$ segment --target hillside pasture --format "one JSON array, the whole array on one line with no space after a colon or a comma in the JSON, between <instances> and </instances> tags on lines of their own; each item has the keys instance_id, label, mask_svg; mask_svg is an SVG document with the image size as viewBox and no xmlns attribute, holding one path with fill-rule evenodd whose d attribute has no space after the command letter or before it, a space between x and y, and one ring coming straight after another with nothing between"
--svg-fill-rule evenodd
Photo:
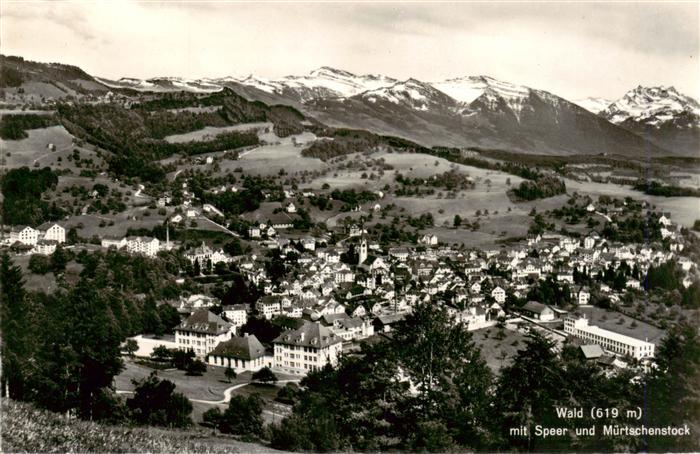
<instances>
[{"instance_id":1,"label":"hillside pasture","mask_svg":"<svg viewBox=\"0 0 700 454\"><path fill-rule=\"evenodd\" d=\"M688 227L692 226L695 220L700 218L700 198L694 197L672 197L650 196L626 186L609 183L581 182L565 179L568 193L577 192L583 195L589 195L595 198L601 195L605 195L618 198L630 197L634 199L647 202L653 206L655 206L657 211L670 213L672 221Z\"/></svg>"},{"instance_id":2,"label":"hillside pasture","mask_svg":"<svg viewBox=\"0 0 700 454\"><path fill-rule=\"evenodd\" d=\"M0 139L0 148L6 168L29 167L40 167L49 166L56 170L65 169L78 173L81 169L68 159L75 149L79 150L81 159L92 159L96 164L100 165L102 161L94 151L74 145L74 137L62 126L53 126L45 128L27 130L28 137L20 140L6 140ZM56 151L52 151L48 147L50 143L56 147Z\"/></svg>"},{"instance_id":3,"label":"hillside pasture","mask_svg":"<svg viewBox=\"0 0 700 454\"><path fill-rule=\"evenodd\" d=\"M213 140L217 135L229 132L238 132L255 130L266 131L272 127L272 123L266 122L257 122L255 123L247 123L221 127L213 127L209 126L198 130L186 133L167 136L164 140L170 143L205 142L204 141Z\"/></svg>"},{"instance_id":4,"label":"hillside pasture","mask_svg":"<svg viewBox=\"0 0 700 454\"><path fill-rule=\"evenodd\" d=\"M303 157L301 153L302 148L292 142L292 138L282 138L279 144L264 145L241 153L239 160L225 160L220 163L221 174L240 168L246 173L266 176L277 174L281 171L291 174L296 172L313 171L324 171L328 166L319 159Z\"/></svg>"}]
</instances>

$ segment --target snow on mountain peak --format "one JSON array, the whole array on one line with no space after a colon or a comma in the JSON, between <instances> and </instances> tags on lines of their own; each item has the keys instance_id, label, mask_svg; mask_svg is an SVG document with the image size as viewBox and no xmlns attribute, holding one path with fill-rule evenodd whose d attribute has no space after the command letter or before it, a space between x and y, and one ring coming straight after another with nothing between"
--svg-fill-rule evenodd
<instances>
[{"instance_id":1,"label":"snow on mountain peak","mask_svg":"<svg viewBox=\"0 0 700 454\"><path fill-rule=\"evenodd\" d=\"M579 106L592 113L597 114L606 109L612 102L611 100L599 97L589 97L572 101Z\"/></svg>"},{"instance_id":2,"label":"snow on mountain peak","mask_svg":"<svg viewBox=\"0 0 700 454\"><path fill-rule=\"evenodd\" d=\"M450 104L454 104L454 100L447 95L431 85L412 78L402 81L396 82L392 85L366 91L360 94L362 98L371 103L375 103L381 100L387 101L397 105L403 105L416 110L423 111L428 111L433 106L439 105L443 107Z\"/></svg>"},{"instance_id":3,"label":"snow on mountain peak","mask_svg":"<svg viewBox=\"0 0 700 454\"><path fill-rule=\"evenodd\" d=\"M332 77L353 78L357 77L357 76L347 71L327 66L323 66L311 71L309 74L310 77ZM290 76L291 78L295 78L295 76Z\"/></svg>"},{"instance_id":4,"label":"snow on mountain peak","mask_svg":"<svg viewBox=\"0 0 700 454\"><path fill-rule=\"evenodd\" d=\"M370 90L392 85L398 81L387 77L378 75L356 75L350 72L326 66L322 66L303 76L288 76L278 79L271 80L254 77L243 79L241 83L260 89L269 93L276 93L280 94L292 92L296 94L302 102L323 98L346 98Z\"/></svg>"},{"instance_id":5,"label":"snow on mountain peak","mask_svg":"<svg viewBox=\"0 0 700 454\"><path fill-rule=\"evenodd\" d=\"M470 76L451 79L439 82L431 83L434 87L450 96L460 102L467 104L471 103L481 96L488 90L493 94L497 95L507 100L516 100L529 97L530 89L526 87L500 81L491 77L490 76Z\"/></svg>"},{"instance_id":6,"label":"snow on mountain peak","mask_svg":"<svg viewBox=\"0 0 700 454\"><path fill-rule=\"evenodd\" d=\"M645 87L640 85L626 93L623 97L612 103L604 110L600 114L612 122L618 124L627 121L644 124L650 126L659 127L680 117L696 117L700 119L700 104L694 99L680 93L672 86ZM696 125L700 126L700 121L696 121Z\"/></svg>"}]
</instances>

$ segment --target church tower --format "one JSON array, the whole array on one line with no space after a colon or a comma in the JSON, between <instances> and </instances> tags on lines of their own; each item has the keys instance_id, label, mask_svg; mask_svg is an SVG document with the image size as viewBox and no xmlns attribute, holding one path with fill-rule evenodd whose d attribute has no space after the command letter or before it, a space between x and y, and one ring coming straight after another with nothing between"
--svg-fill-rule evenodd
<instances>
[{"instance_id":1,"label":"church tower","mask_svg":"<svg viewBox=\"0 0 700 454\"><path fill-rule=\"evenodd\" d=\"M364 230L363 228L359 249L359 256L358 263L359 265L363 264L366 260L368 256L368 246L366 238L364 234Z\"/></svg>"}]
</instances>

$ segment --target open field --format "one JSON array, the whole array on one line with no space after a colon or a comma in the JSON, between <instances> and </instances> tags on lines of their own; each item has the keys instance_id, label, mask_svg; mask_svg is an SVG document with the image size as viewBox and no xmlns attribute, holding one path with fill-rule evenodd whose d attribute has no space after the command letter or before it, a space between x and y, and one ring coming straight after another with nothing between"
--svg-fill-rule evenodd
<instances>
[{"instance_id":1,"label":"open field","mask_svg":"<svg viewBox=\"0 0 700 454\"><path fill-rule=\"evenodd\" d=\"M608 183L578 182L573 180L565 179L566 186L569 193L576 191L582 194L587 194L596 197L600 195L606 195L619 198L631 197L638 200L647 201L659 211L664 212L669 212L673 221L688 227L693 225L694 221L700 218L700 198L692 197L668 197L652 196L644 194L629 187Z\"/></svg>"},{"instance_id":2,"label":"open field","mask_svg":"<svg viewBox=\"0 0 700 454\"><path fill-rule=\"evenodd\" d=\"M526 337L518 331L504 328L502 329L494 326L472 332L474 342L481 350L482 357L486 362L492 372L497 373L502 368L510 363L517 353L517 351L525 348L524 342ZM499 339L502 335L503 339Z\"/></svg>"},{"instance_id":3,"label":"open field","mask_svg":"<svg viewBox=\"0 0 700 454\"><path fill-rule=\"evenodd\" d=\"M30 167L36 166L40 167L49 166L56 170L69 169L78 174L81 169L67 159L75 148L79 150L81 159L92 159L97 165L101 164L101 160L94 151L73 144L74 137L62 126L51 126L51 127L27 130L28 137L20 140L6 140L0 139L0 148L5 167L12 168L25 166ZM47 147L50 143L56 147L56 151L52 151Z\"/></svg>"},{"instance_id":4,"label":"open field","mask_svg":"<svg viewBox=\"0 0 700 454\"><path fill-rule=\"evenodd\" d=\"M328 166L319 159L303 157L301 154L302 148L293 144L290 138L284 138L277 144L264 145L253 149L243 153L238 160L227 160L220 163L221 173L225 173L226 170L232 170L239 167L246 173L262 175L273 175L279 173L281 169L289 174L296 172L323 170Z\"/></svg>"},{"instance_id":5,"label":"open field","mask_svg":"<svg viewBox=\"0 0 700 454\"><path fill-rule=\"evenodd\" d=\"M214 139L218 135L224 133L238 131L236 132L255 130L266 130L272 127L272 123L264 122L258 122L256 123L249 123L220 127L208 127L187 133L167 136L164 140L170 143L184 143L194 141L206 141Z\"/></svg>"}]
</instances>

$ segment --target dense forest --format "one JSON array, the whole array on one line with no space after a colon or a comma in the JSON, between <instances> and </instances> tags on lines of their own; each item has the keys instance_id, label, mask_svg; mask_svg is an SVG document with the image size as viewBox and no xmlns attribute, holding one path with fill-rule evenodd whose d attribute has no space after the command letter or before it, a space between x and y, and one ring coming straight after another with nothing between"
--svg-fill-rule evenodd
<instances>
[{"instance_id":1,"label":"dense forest","mask_svg":"<svg viewBox=\"0 0 700 454\"><path fill-rule=\"evenodd\" d=\"M4 223L12 225L28 225L36 227L46 221L54 221L60 219L64 213L55 203L50 203L41 197L47 191L55 189L58 182L58 174L47 167L40 169L31 169L24 167L10 170L2 177L1 186L3 201L2 214Z\"/></svg>"},{"instance_id":2,"label":"dense forest","mask_svg":"<svg viewBox=\"0 0 700 454\"><path fill-rule=\"evenodd\" d=\"M57 119L52 115L24 114L11 114L0 116L0 138L7 140L19 140L28 137L27 130L33 129L44 128L58 124Z\"/></svg>"},{"instance_id":3,"label":"dense forest","mask_svg":"<svg viewBox=\"0 0 700 454\"><path fill-rule=\"evenodd\" d=\"M513 190L513 194L518 198L524 200L533 200L550 197L566 193L566 187L564 181L552 175L539 175L534 179L526 180L521 182L519 186Z\"/></svg>"},{"instance_id":4,"label":"dense forest","mask_svg":"<svg viewBox=\"0 0 700 454\"><path fill-rule=\"evenodd\" d=\"M169 311L156 307L155 300L177 297L181 290L169 277L180 266L174 257L158 261L140 257L131 257L115 252L88 254L84 252L75 257L82 270L76 283L51 294L29 293L24 289L22 272L5 253L0 260L0 295L2 299L1 326L3 334L2 357L2 392L6 397L32 402L41 407L62 413L73 412L83 418L95 420L111 418L118 401L111 390L112 379L122 368L120 345L127 336L143 332L167 332L180 320ZM65 273L65 254L61 260L63 267L55 266L53 272L59 278ZM67 253L58 248L54 255Z\"/></svg>"},{"instance_id":5,"label":"dense forest","mask_svg":"<svg viewBox=\"0 0 700 454\"><path fill-rule=\"evenodd\" d=\"M672 185L666 185L657 181L651 181L641 180L634 184L634 189L643 192L648 195L668 197L700 197L700 190L695 188L674 186Z\"/></svg>"}]
</instances>

